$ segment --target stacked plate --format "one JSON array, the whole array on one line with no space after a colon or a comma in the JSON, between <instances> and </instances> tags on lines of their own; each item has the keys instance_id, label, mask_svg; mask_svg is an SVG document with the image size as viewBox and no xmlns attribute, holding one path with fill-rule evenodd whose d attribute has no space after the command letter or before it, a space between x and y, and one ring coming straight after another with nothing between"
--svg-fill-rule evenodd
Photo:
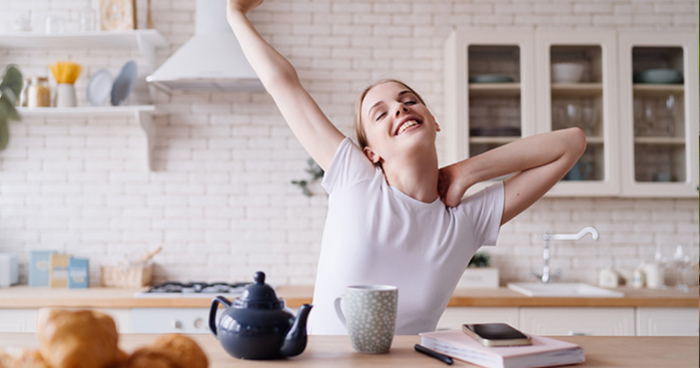
<instances>
[{"instance_id":1,"label":"stacked plate","mask_svg":"<svg viewBox=\"0 0 700 368\"><path fill-rule=\"evenodd\" d=\"M128 98L134 86L137 76L137 67L135 61L128 61L121 69L116 79L113 81L109 71L105 69L101 69L94 73L88 83L86 92L88 103L93 106L103 106L109 97L111 105L118 106L124 103Z\"/></svg>"}]
</instances>

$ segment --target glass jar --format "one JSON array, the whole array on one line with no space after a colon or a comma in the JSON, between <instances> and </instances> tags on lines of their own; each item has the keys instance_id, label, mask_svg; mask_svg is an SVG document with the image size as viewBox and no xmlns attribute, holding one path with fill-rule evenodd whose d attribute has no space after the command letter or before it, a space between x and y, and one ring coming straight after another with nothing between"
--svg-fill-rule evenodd
<instances>
[{"instance_id":1,"label":"glass jar","mask_svg":"<svg viewBox=\"0 0 700 368\"><path fill-rule=\"evenodd\" d=\"M80 12L80 32L92 32L96 31L97 19L97 12L93 9L91 0L87 0L85 7L82 8Z\"/></svg>"},{"instance_id":2,"label":"glass jar","mask_svg":"<svg viewBox=\"0 0 700 368\"><path fill-rule=\"evenodd\" d=\"M50 102L51 98L50 89L48 82L48 78L44 77L33 76L29 85L28 90L27 107L31 108L34 107L50 107Z\"/></svg>"},{"instance_id":3,"label":"glass jar","mask_svg":"<svg viewBox=\"0 0 700 368\"><path fill-rule=\"evenodd\" d=\"M22 88L19 97L16 102L16 106L19 107L27 107L28 101L28 89L30 82L30 80L25 78L24 80L23 78Z\"/></svg>"}]
</instances>

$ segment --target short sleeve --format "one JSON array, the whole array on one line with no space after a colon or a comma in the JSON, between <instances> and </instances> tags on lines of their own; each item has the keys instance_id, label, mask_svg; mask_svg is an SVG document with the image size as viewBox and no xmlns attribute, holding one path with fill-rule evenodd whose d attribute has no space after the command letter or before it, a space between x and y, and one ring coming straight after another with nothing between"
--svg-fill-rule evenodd
<instances>
[{"instance_id":1,"label":"short sleeve","mask_svg":"<svg viewBox=\"0 0 700 368\"><path fill-rule=\"evenodd\" d=\"M464 199L457 208L465 213L467 219L471 221L474 233L474 238L478 246L485 245L495 245L500 228L504 205L504 188L502 182L497 182L470 196Z\"/></svg>"},{"instance_id":2,"label":"short sleeve","mask_svg":"<svg viewBox=\"0 0 700 368\"><path fill-rule=\"evenodd\" d=\"M358 147L347 136L340 144L322 181L321 185L329 194L336 190L356 184L363 181L372 179L376 174L377 169Z\"/></svg>"}]
</instances>

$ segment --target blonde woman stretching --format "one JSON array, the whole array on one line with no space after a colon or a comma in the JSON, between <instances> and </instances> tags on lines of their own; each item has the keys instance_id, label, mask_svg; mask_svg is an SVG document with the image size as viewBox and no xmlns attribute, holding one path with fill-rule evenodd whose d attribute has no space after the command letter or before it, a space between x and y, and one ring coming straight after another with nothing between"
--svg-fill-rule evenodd
<instances>
[{"instance_id":1,"label":"blonde woman stretching","mask_svg":"<svg viewBox=\"0 0 700 368\"><path fill-rule=\"evenodd\" d=\"M335 314L333 302L349 284L383 284L399 286L399 300L396 334L414 334L434 330L466 265L480 245L495 245L500 226L512 219L539 199L566 174L585 150L586 141L581 129L574 128L531 136L443 168L439 169L435 141L440 127L420 96L407 85L393 80L376 83L363 92L358 101L356 124L359 146L343 135L327 118L302 85L293 66L261 37L245 16L263 0L228 0L227 17L245 55L297 138L312 157L326 172L322 185L330 196L314 293L315 310L310 314L309 332L313 334L347 334L346 330ZM464 193L472 184L514 173L515 174L463 200Z\"/></svg>"}]
</instances>

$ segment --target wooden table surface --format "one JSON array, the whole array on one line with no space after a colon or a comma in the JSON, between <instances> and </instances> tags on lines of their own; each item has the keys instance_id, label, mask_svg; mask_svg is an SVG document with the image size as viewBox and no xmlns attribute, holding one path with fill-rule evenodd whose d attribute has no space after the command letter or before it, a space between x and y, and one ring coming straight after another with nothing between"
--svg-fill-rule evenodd
<instances>
[{"instance_id":1,"label":"wooden table surface","mask_svg":"<svg viewBox=\"0 0 700 368\"><path fill-rule=\"evenodd\" d=\"M673 289L664 290L621 288L614 289L625 293L623 298L553 297L527 297L504 287L496 289L456 289L449 303L449 307L519 307L523 306L542 307L696 307L700 305L697 286L686 292ZM31 308L54 307L101 308L165 308L174 307L205 308L210 306L212 296L204 296L200 298L186 298L178 297L138 298L133 295L146 289L103 288L99 287L84 289L70 289L34 288L26 286L17 286L0 289L0 308ZM312 302L313 286L278 286L278 296L284 298L289 307L296 308L303 304Z\"/></svg>"},{"instance_id":2,"label":"wooden table surface","mask_svg":"<svg viewBox=\"0 0 700 368\"><path fill-rule=\"evenodd\" d=\"M209 356L211 368L238 367L321 367L325 368L362 367L447 367L444 363L413 351L413 345L421 340L418 336L396 336L389 354L374 355L357 353L352 350L347 336L310 336L307 348L300 356L284 360L266 361L239 360L228 355L212 335L188 335L196 340ZM577 343L585 350L586 362L576 366L585 367L652 367L697 368L699 364L699 337L618 337L560 336L556 339ZM0 347L38 348L38 342L33 333L0 333ZM157 337L153 334L121 334L120 347L129 353L141 345L147 345ZM476 367L455 359L455 367Z\"/></svg>"}]
</instances>

